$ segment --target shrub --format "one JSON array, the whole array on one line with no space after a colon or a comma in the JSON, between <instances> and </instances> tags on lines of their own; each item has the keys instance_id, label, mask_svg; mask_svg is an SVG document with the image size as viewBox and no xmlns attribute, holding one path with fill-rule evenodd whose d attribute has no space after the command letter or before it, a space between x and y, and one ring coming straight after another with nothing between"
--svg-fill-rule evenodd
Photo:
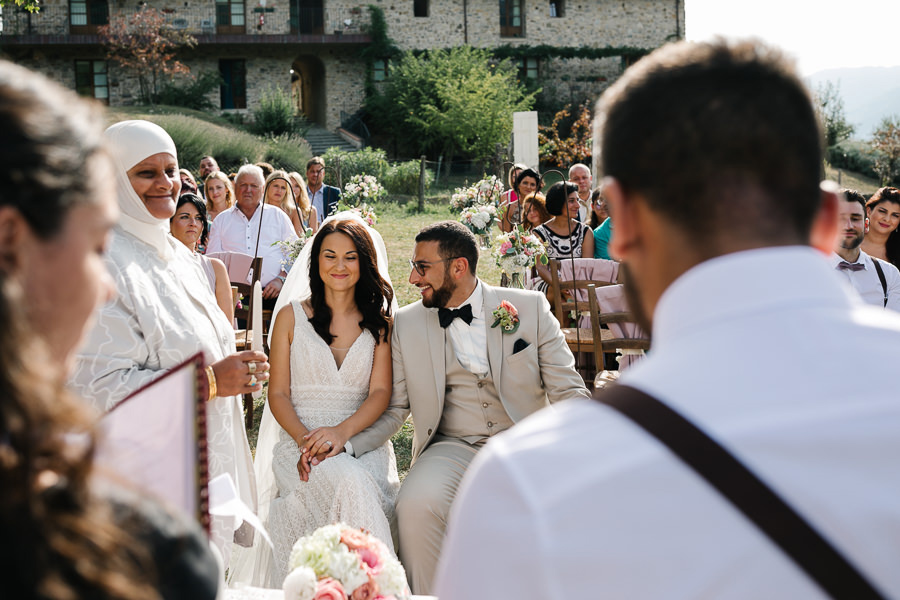
<instances>
[{"instance_id":1,"label":"shrub","mask_svg":"<svg viewBox=\"0 0 900 600\"><path fill-rule=\"evenodd\" d=\"M263 160L287 171L297 171L305 177L306 162L312 157L312 152L308 142L297 134L282 134L282 135L270 138L268 140Z\"/></svg>"},{"instance_id":2,"label":"shrub","mask_svg":"<svg viewBox=\"0 0 900 600\"><path fill-rule=\"evenodd\" d=\"M390 194L397 194L414 195L418 194L420 170L420 162L415 160L394 164L389 168L384 180L385 186ZM433 182L434 177L431 171L426 168L425 175L425 189L428 190Z\"/></svg>"},{"instance_id":3,"label":"shrub","mask_svg":"<svg viewBox=\"0 0 900 600\"><path fill-rule=\"evenodd\" d=\"M827 160L833 167L856 172L868 177L880 180L875 168L875 162L877 158L877 152L866 143L845 141L827 149Z\"/></svg>"},{"instance_id":4,"label":"shrub","mask_svg":"<svg viewBox=\"0 0 900 600\"><path fill-rule=\"evenodd\" d=\"M182 85L178 85L174 82L169 82L162 85L159 93L153 97L156 104L184 107L196 110L209 110L215 108L213 102L208 98L208 94L217 89L222 83L221 75L216 71L207 70L200 73L196 78L189 80Z\"/></svg>"},{"instance_id":5,"label":"shrub","mask_svg":"<svg viewBox=\"0 0 900 600\"><path fill-rule=\"evenodd\" d=\"M340 168L342 184L346 184L355 175L373 175L380 181L384 181L389 167L384 150L373 148L366 148L353 152L343 151L336 147L332 147L327 150L323 157L329 170L336 169L340 161ZM332 183L337 186L336 173Z\"/></svg>"},{"instance_id":6,"label":"shrub","mask_svg":"<svg viewBox=\"0 0 900 600\"><path fill-rule=\"evenodd\" d=\"M250 130L258 135L267 135L276 136L293 133L303 135L308 127L305 117L301 115L296 115L289 95L283 89L271 87L262 92L259 108L253 111L254 120Z\"/></svg>"}]
</instances>

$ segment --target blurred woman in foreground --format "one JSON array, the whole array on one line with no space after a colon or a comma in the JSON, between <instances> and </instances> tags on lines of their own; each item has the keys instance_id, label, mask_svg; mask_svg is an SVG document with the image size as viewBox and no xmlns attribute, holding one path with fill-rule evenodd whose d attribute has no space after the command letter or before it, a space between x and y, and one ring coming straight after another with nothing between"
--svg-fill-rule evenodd
<instances>
[{"instance_id":1,"label":"blurred woman in foreground","mask_svg":"<svg viewBox=\"0 0 900 600\"><path fill-rule=\"evenodd\" d=\"M0 128L5 134L0 149L0 172L9 184L0 197L0 434L0 585L3 597L54 599L87 598L106 599L215 598L217 581L215 561L199 529L146 500L121 490L104 489L102 497L91 487L96 415L63 388L73 354L98 306L110 299L114 288L103 262L108 234L117 218L112 171L103 144L100 113L74 94L22 68L0 60Z\"/></svg>"}]
</instances>

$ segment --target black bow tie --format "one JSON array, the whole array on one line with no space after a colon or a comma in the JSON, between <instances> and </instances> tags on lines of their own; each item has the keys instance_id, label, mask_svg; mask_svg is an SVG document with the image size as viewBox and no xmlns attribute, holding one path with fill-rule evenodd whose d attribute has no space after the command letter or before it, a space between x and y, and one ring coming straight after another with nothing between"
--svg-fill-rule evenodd
<instances>
[{"instance_id":1,"label":"black bow tie","mask_svg":"<svg viewBox=\"0 0 900 600\"><path fill-rule=\"evenodd\" d=\"M846 261L841 261L836 267L841 270L858 271L866 269L864 263L850 263Z\"/></svg>"},{"instance_id":2,"label":"black bow tie","mask_svg":"<svg viewBox=\"0 0 900 600\"><path fill-rule=\"evenodd\" d=\"M472 308L470 304L467 304L457 309L438 308L438 313L439 323L442 328L447 328L452 322L457 317L463 320L467 325L472 323L473 317Z\"/></svg>"}]
</instances>

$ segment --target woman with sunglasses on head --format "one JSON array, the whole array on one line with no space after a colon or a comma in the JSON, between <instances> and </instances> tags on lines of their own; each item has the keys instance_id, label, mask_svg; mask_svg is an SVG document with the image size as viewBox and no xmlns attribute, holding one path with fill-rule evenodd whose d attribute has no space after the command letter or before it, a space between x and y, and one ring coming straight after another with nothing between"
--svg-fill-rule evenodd
<instances>
[{"instance_id":1,"label":"woman with sunglasses on head","mask_svg":"<svg viewBox=\"0 0 900 600\"><path fill-rule=\"evenodd\" d=\"M274 170L266 179L264 193L265 203L269 205L277 206L283 210L288 216L298 236L303 236L305 231L305 227L300 215L295 199L293 188L286 172L282 170Z\"/></svg>"}]
</instances>

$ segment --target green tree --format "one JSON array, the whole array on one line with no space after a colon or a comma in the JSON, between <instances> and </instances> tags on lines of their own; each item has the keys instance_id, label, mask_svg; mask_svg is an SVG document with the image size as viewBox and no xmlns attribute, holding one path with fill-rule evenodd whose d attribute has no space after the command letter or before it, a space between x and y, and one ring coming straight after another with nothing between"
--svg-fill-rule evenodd
<instances>
[{"instance_id":1,"label":"green tree","mask_svg":"<svg viewBox=\"0 0 900 600\"><path fill-rule=\"evenodd\" d=\"M9 7L16 6L24 9L30 12L40 12L40 4L39 0L0 0L0 7Z\"/></svg>"},{"instance_id":2,"label":"green tree","mask_svg":"<svg viewBox=\"0 0 900 600\"><path fill-rule=\"evenodd\" d=\"M196 45L196 39L189 34L175 29L168 24L163 13L144 4L139 11L126 18L121 16L112 19L109 25L104 25L98 29L99 37L107 48L108 58L117 62L124 68L133 72L138 77L141 99L152 104L160 90L160 80L180 73L184 74L189 73L189 68L175 59L176 51L182 47L192 47Z\"/></svg>"},{"instance_id":3,"label":"green tree","mask_svg":"<svg viewBox=\"0 0 900 600\"><path fill-rule=\"evenodd\" d=\"M843 100L840 94L840 87L832 82L827 81L817 86L813 94L814 105L825 131L825 137L826 147L834 146L847 139L854 133L855 127L848 122L846 118Z\"/></svg>"},{"instance_id":4,"label":"green tree","mask_svg":"<svg viewBox=\"0 0 900 600\"><path fill-rule=\"evenodd\" d=\"M512 112L529 110L533 104L535 93L528 93L516 79L515 69L507 59L495 64L486 50L464 46L446 50L436 50L418 55L407 52L392 69L384 93L371 95L367 102L368 113L374 118L376 126L390 135L404 148L436 157L439 153L448 157L461 156L478 160L486 159L493 154L497 143L507 144L512 133Z\"/></svg>"},{"instance_id":5,"label":"green tree","mask_svg":"<svg viewBox=\"0 0 900 600\"><path fill-rule=\"evenodd\" d=\"M881 185L890 185L900 174L900 116L894 115L884 118L874 132L871 144L877 153L874 168L881 179Z\"/></svg>"}]
</instances>

